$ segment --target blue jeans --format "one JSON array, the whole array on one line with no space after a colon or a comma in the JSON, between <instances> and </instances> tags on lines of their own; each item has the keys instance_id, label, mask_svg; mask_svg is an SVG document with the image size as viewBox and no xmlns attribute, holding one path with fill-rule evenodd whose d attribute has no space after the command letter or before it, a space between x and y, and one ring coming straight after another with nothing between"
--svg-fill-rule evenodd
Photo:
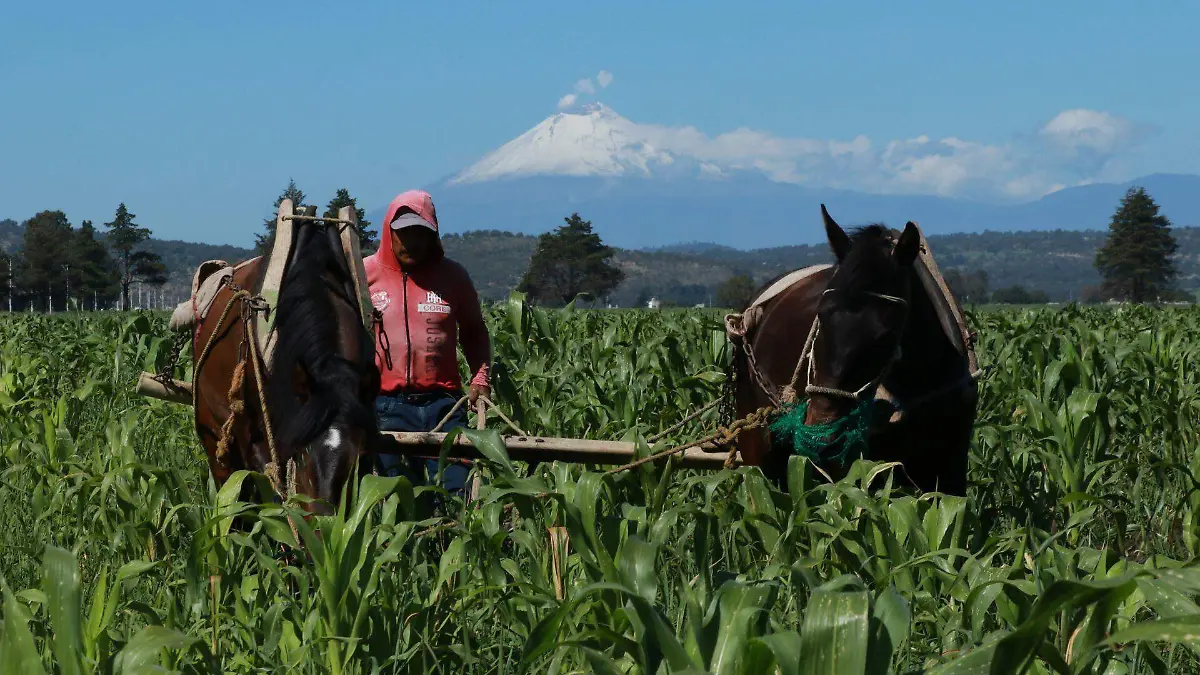
<instances>
[{"instance_id":1,"label":"blue jeans","mask_svg":"<svg viewBox=\"0 0 1200 675\"><path fill-rule=\"evenodd\" d=\"M431 432L461 397L461 393L443 392L422 392L409 394L401 393L377 396L375 404L380 431L419 432ZM388 476L407 475L416 485L433 483L437 475L438 461L383 454L377 456L380 474ZM443 474L442 487L452 494L462 496L465 492L466 482L470 469L471 461L448 458ZM448 432L455 428L468 426L467 407L464 403L442 427L441 431Z\"/></svg>"}]
</instances>

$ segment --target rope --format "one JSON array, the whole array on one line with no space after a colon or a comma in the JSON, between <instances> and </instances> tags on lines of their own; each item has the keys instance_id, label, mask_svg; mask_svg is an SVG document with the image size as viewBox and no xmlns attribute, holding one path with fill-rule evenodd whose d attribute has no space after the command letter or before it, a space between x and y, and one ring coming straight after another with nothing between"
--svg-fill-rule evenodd
<instances>
[{"instance_id":1,"label":"rope","mask_svg":"<svg viewBox=\"0 0 1200 675\"><path fill-rule=\"evenodd\" d=\"M235 422L245 411L244 398L238 394L244 389L245 377L244 350L249 352L270 453L271 462L263 469L278 496L285 502L288 498L280 478L278 455L266 400L262 373L263 369L262 356L258 346L256 325L249 315L256 311L254 304L256 298L247 290L237 286L227 278L223 281L233 292L208 339L194 368L193 408L196 409L200 389L198 385L200 373L210 355L217 338L235 303L242 301L243 340L239 348L239 359L234 371L228 396L231 413L223 424L217 447L217 460L223 462L228 452ZM288 524L298 544L299 536L291 515L287 514ZM294 485L294 463L289 461L290 484Z\"/></svg>"},{"instance_id":2,"label":"rope","mask_svg":"<svg viewBox=\"0 0 1200 675\"><path fill-rule=\"evenodd\" d=\"M243 289L237 289L230 298L222 312L214 329L210 334L205 346L195 364L193 375L193 410L198 409L199 386L200 374L207 360L216 341L216 337L220 332L234 304L240 299L249 296L248 292ZM236 389L241 387L244 382L244 365L239 355L239 362L234 372L233 381L228 395L231 411L230 415L222 426L217 448L217 460L224 464L224 457L227 452L235 416L238 412L238 406L244 411L244 403L240 396L235 397ZM229 285L228 277L222 283ZM238 404L235 408L235 398Z\"/></svg>"},{"instance_id":3,"label":"rope","mask_svg":"<svg viewBox=\"0 0 1200 675\"><path fill-rule=\"evenodd\" d=\"M444 426L451 418L462 406L469 398L465 396L460 397L453 407L446 414L431 431L430 433L437 433L441 431Z\"/></svg>"},{"instance_id":4,"label":"rope","mask_svg":"<svg viewBox=\"0 0 1200 675\"><path fill-rule=\"evenodd\" d=\"M781 404L786 405L795 403L798 397L797 392L797 386L806 361L812 361L816 338L819 332L819 318L814 316L813 322L805 342L801 355L796 364L789 384L784 388L781 398Z\"/></svg>"},{"instance_id":5,"label":"rope","mask_svg":"<svg viewBox=\"0 0 1200 675\"><path fill-rule=\"evenodd\" d=\"M652 444L689 423L715 407L725 400L727 394L723 394L693 413L689 415L682 420L662 431L648 438L647 442Z\"/></svg>"},{"instance_id":6,"label":"rope","mask_svg":"<svg viewBox=\"0 0 1200 675\"><path fill-rule=\"evenodd\" d=\"M263 415L264 429L268 444L271 460L267 467L267 474L280 497L285 500L289 497L281 486L279 474L279 457L275 441L265 394L265 387L262 372L264 368L261 354L257 347L258 343L257 327L254 322L246 318L246 323L252 337L250 350L252 366L260 405Z\"/></svg>"},{"instance_id":7,"label":"rope","mask_svg":"<svg viewBox=\"0 0 1200 675\"><path fill-rule=\"evenodd\" d=\"M626 471L683 451L689 448L709 443L721 446L733 443L742 431L766 427L770 416L776 409L772 406L764 406L744 417L735 421L727 427L722 427L709 436L664 450L627 464L606 471L604 475L610 475ZM725 468L734 468L736 464L736 457L737 449L735 445L730 451L725 462Z\"/></svg>"},{"instance_id":8,"label":"rope","mask_svg":"<svg viewBox=\"0 0 1200 675\"><path fill-rule=\"evenodd\" d=\"M286 468L287 472L286 484L281 481L279 474L279 458L266 398L263 376L264 365L259 347L257 324L250 315L256 310L248 298L243 306L243 319L251 337L249 348L259 402L262 411L264 428L270 454L271 462L263 469L282 502L286 502L295 492L295 465L294 458L289 457ZM290 529L296 542L300 544L299 534L291 515L285 509L285 514Z\"/></svg>"},{"instance_id":9,"label":"rope","mask_svg":"<svg viewBox=\"0 0 1200 675\"><path fill-rule=\"evenodd\" d=\"M520 436L529 436L529 434L523 430L514 422L492 401L486 396L480 395L479 400L484 402L490 410L496 412L501 419L514 431ZM469 398L465 395L459 398L451 409L438 423L429 433L439 433L444 427L444 426Z\"/></svg>"},{"instance_id":10,"label":"rope","mask_svg":"<svg viewBox=\"0 0 1200 675\"><path fill-rule=\"evenodd\" d=\"M523 430L514 422L493 402L486 396L480 396L480 399L487 405L489 409L497 413L500 417L512 430L516 431L519 436L528 436L530 435Z\"/></svg>"},{"instance_id":11,"label":"rope","mask_svg":"<svg viewBox=\"0 0 1200 675\"><path fill-rule=\"evenodd\" d=\"M236 422L245 411L245 405L241 392L244 386L245 364L244 360L239 360L235 367L227 397L230 413L222 425L216 451L217 460L224 464L229 451L229 446L233 433L233 428Z\"/></svg>"}]
</instances>

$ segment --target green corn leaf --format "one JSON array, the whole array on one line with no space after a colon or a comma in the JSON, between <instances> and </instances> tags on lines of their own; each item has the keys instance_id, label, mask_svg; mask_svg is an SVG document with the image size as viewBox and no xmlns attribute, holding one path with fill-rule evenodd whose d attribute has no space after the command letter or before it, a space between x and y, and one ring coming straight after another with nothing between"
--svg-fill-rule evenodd
<instances>
[{"instance_id":1,"label":"green corn leaf","mask_svg":"<svg viewBox=\"0 0 1200 675\"><path fill-rule=\"evenodd\" d=\"M43 558L45 592L47 597L49 615L54 632L54 650L60 670L65 675L77 675L82 672L82 657L84 653L82 624L81 585L78 563L74 555L60 547L48 546Z\"/></svg>"},{"instance_id":2,"label":"green corn leaf","mask_svg":"<svg viewBox=\"0 0 1200 675\"><path fill-rule=\"evenodd\" d=\"M158 671L153 666L160 665L160 659L164 650L183 651L191 648L199 642L198 638L188 636L177 631L160 626L147 626L139 631L118 654L121 675L136 675Z\"/></svg>"},{"instance_id":3,"label":"green corn leaf","mask_svg":"<svg viewBox=\"0 0 1200 675\"><path fill-rule=\"evenodd\" d=\"M801 671L807 673L837 675L860 675L866 672L869 631L869 596L867 592L814 591L811 596L805 614L801 630Z\"/></svg>"},{"instance_id":4,"label":"green corn leaf","mask_svg":"<svg viewBox=\"0 0 1200 675\"><path fill-rule=\"evenodd\" d=\"M4 600L4 616L2 638L0 645L0 672L7 673L37 674L45 672L35 645L33 636L29 629L30 614L17 600L5 582L2 589Z\"/></svg>"}]
</instances>

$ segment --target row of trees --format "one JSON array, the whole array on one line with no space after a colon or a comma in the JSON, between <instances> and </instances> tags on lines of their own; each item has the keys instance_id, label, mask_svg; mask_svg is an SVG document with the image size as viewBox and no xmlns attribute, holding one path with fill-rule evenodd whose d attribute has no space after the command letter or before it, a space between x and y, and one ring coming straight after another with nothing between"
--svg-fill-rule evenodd
<instances>
[{"instance_id":1,"label":"row of trees","mask_svg":"<svg viewBox=\"0 0 1200 675\"><path fill-rule=\"evenodd\" d=\"M152 231L137 224L135 215L122 203L117 207L113 220L104 224L106 231L101 235L90 220L85 220L75 229L63 211L42 211L24 222L23 241L15 255L0 254L0 299L9 305L15 301L28 308L44 311L56 307L95 307L101 303L108 304L119 298L123 307L130 306L130 288L135 282L162 285L167 279L167 270L159 256L143 248Z\"/></svg>"},{"instance_id":2,"label":"row of trees","mask_svg":"<svg viewBox=\"0 0 1200 675\"><path fill-rule=\"evenodd\" d=\"M27 305L42 309L52 306L56 297L87 307L86 299L108 301L119 296L128 308L130 287L136 282L162 285L166 280L166 269L159 257L143 248L151 234L122 203L109 223L102 242L90 220L74 230L62 211L44 211L25 222L24 243L14 260L0 253L0 298L24 296ZM1103 286L1086 294L1096 300L1102 297L1140 302L1178 298L1175 282L1178 272L1171 258L1179 248L1170 231L1171 225L1152 198L1140 187L1128 191L1113 217L1107 242L1096 254L1095 266L1103 278ZM534 253L518 287L537 303L562 305L580 297L595 301L606 300L625 278L625 272L614 262L615 250L604 244L590 222L573 213L555 230L540 236ZM1016 286L989 292L986 271L947 270L946 281L961 302L1037 303L1046 301L1045 293ZM341 207L353 207L358 217L361 249L367 254L377 248L376 233L347 189L339 189L322 214L333 218ZM717 288L717 305L742 308L756 288L750 275L737 272ZM292 180L275 201L275 210L285 198L300 207L306 205L306 194ZM264 219L264 232L255 238L259 252L268 251L275 239L275 215Z\"/></svg>"},{"instance_id":3,"label":"row of trees","mask_svg":"<svg viewBox=\"0 0 1200 675\"><path fill-rule=\"evenodd\" d=\"M1097 303L1109 300L1128 301L1137 303L1189 299L1191 295L1177 288L1178 268L1173 259L1179 248L1171 230L1171 223L1151 196L1141 186L1128 189L1112 216L1106 241L1096 254L1093 264L1103 280L1099 286L1083 288L1079 299L1088 303ZM943 276L957 299L964 304L977 304L989 302L1004 304L1039 304L1049 301L1044 291L1027 289L1019 285L988 292L988 274L982 270L968 271L950 268Z\"/></svg>"},{"instance_id":4,"label":"row of trees","mask_svg":"<svg viewBox=\"0 0 1200 675\"><path fill-rule=\"evenodd\" d=\"M1178 270L1172 258L1178 250L1169 219L1159 211L1159 206L1143 188L1135 187L1127 191L1112 217L1106 242L1097 252L1094 263L1104 283L1098 288L1084 289L1082 300L1095 302L1108 299L1142 302L1178 299L1187 295L1176 288ZM625 278L623 271L612 261L616 251L604 244L590 223L574 213L554 231L540 236L537 247L518 288L528 294L534 301L551 304L564 304L580 296L598 300L606 298ZM1037 304L1049 301L1046 292L1017 285L990 291L987 272L980 270L948 269L945 273L946 282L959 301L969 305L990 302L1006 304ZM717 287L716 300L719 306L741 308L748 302L756 287L751 275L736 273Z\"/></svg>"},{"instance_id":5,"label":"row of trees","mask_svg":"<svg viewBox=\"0 0 1200 675\"><path fill-rule=\"evenodd\" d=\"M366 254L374 252L377 247L376 231L370 229L371 222L366 219L365 210L357 206L356 199L351 196L347 189L338 189L333 199L328 202L322 216L331 218L337 216L339 210L345 206L354 209L358 222L358 230L362 252ZM268 252L274 244L278 208L284 199L290 199L297 210L307 205L307 196L296 184L294 180L289 179L288 185L274 203L274 213L264 220L264 233L256 236L256 249L261 254Z\"/></svg>"},{"instance_id":6,"label":"row of trees","mask_svg":"<svg viewBox=\"0 0 1200 675\"><path fill-rule=\"evenodd\" d=\"M131 287L138 282L158 287L166 283L168 270L160 257L145 247L153 232L136 222L136 216L122 203L117 207L113 220L104 224L105 231L99 232L90 220L84 220L76 229L63 211L42 211L23 223L23 240L13 256L0 252L0 304L43 311L54 308L110 306L119 300L119 307L130 307ZM346 189L339 189L322 214L333 218L344 205L354 208L359 221L360 243L365 254L376 249L376 232L371 229L364 211ZM256 246L261 254L274 244L276 218L273 214L264 221L265 233L256 236ZM283 199L291 199L299 208L306 205L306 195L290 179L288 185L274 202L275 212Z\"/></svg>"}]
</instances>

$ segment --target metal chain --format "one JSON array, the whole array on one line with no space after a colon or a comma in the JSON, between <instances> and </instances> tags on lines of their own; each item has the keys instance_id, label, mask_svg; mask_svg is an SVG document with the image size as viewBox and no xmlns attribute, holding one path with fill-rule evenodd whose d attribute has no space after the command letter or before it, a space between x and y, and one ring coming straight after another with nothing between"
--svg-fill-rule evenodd
<instances>
[{"instance_id":1,"label":"metal chain","mask_svg":"<svg viewBox=\"0 0 1200 675\"><path fill-rule=\"evenodd\" d=\"M182 330L177 333L176 339L169 354L166 362L153 379L165 386L171 386L183 347L191 342L192 338L191 332L187 330Z\"/></svg>"},{"instance_id":2,"label":"metal chain","mask_svg":"<svg viewBox=\"0 0 1200 675\"><path fill-rule=\"evenodd\" d=\"M384 327L383 314L379 309L373 309L372 320L373 328L377 334L376 341L377 347L381 351L384 362L388 370L392 369L393 363L390 351L390 340Z\"/></svg>"},{"instance_id":3,"label":"metal chain","mask_svg":"<svg viewBox=\"0 0 1200 675\"><path fill-rule=\"evenodd\" d=\"M747 358L748 364L748 369L753 379L775 407L779 407L781 401L774 391L773 385L766 381L765 376L758 367L755 356L749 341L746 336L740 338L742 349Z\"/></svg>"}]
</instances>

